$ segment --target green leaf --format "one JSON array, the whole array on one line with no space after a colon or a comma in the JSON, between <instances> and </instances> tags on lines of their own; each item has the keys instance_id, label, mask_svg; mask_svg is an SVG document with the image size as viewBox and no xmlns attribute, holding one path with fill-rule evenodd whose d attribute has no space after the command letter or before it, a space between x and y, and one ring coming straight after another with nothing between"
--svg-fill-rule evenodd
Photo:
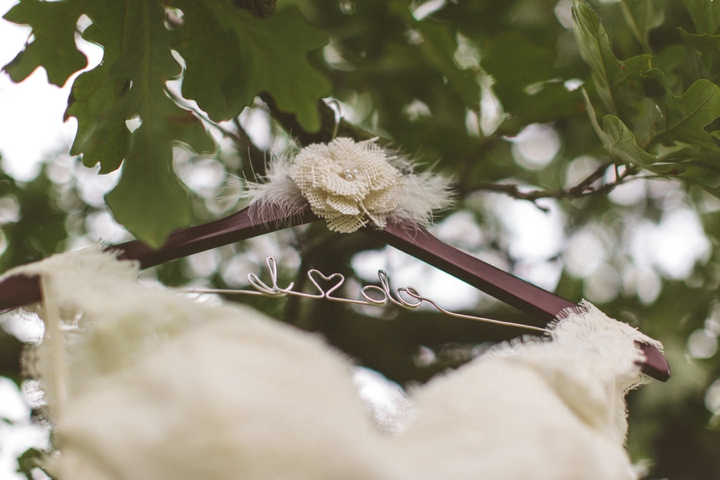
<instances>
[{"instance_id":1,"label":"green leaf","mask_svg":"<svg viewBox=\"0 0 720 480\"><path fill-rule=\"evenodd\" d=\"M482 58L483 69L495 79L493 88L505 111L512 115L512 121L520 126L535 122L549 121L561 113L575 111L578 93L569 92L562 83L552 80L559 75L550 66L555 62L552 54L540 46L529 37L520 33L514 32L501 34L487 42L487 47Z\"/></svg>"},{"instance_id":2,"label":"green leaf","mask_svg":"<svg viewBox=\"0 0 720 480\"><path fill-rule=\"evenodd\" d=\"M180 142L199 153L212 153L216 147L201 123L191 112L181 109L169 98L164 83L180 73L180 67L170 53L170 36L164 25L164 13L160 5L139 0L130 10L129 29L126 36L127 48L109 72L117 78L130 81L132 85L105 121L112 123L139 115L142 124L132 135L130 153L125 162L119 183L105 198L116 219L132 233L152 246L159 247L170 231L188 224L192 218L192 205L188 194L175 175L172 166L172 146Z\"/></svg>"},{"instance_id":3,"label":"green leaf","mask_svg":"<svg viewBox=\"0 0 720 480\"><path fill-rule=\"evenodd\" d=\"M684 43L694 50L688 70L692 70L691 78L699 78L716 79L720 71L720 35L702 34L693 34L689 33L682 28L677 28Z\"/></svg>"},{"instance_id":4,"label":"green leaf","mask_svg":"<svg viewBox=\"0 0 720 480\"><path fill-rule=\"evenodd\" d=\"M595 112L584 88L583 89L583 94L591 122L600 139L610 155L612 159L618 163L628 163L643 167L651 166L657 159L638 146L635 136L619 118L613 115L608 114L603 119L603 124L602 129L598 123Z\"/></svg>"},{"instance_id":5,"label":"green leaf","mask_svg":"<svg viewBox=\"0 0 720 480\"><path fill-rule=\"evenodd\" d=\"M480 94L480 86L477 81L477 72L469 69L459 69L453 60L454 53L457 49L457 44L444 26L424 22L418 22L420 31L424 40L420 45L430 64L434 66L444 74L448 81L448 85L462 100L470 110L479 110Z\"/></svg>"},{"instance_id":6,"label":"green leaf","mask_svg":"<svg viewBox=\"0 0 720 480\"><path fill-rule=\"evenodd\" d=\"M183 79L182 92L184 97L195 100L200 108L207 113L210 118L216 121L228 120L237 116L245 106L250 105L258 92L241 96L230 96L226 93L232 82L247 81L247 78L233 78L234 74L243 69L243 61L237 36L232 30L226 30L207 7L206 2L198 0L180 0L173 3L184 12L184 25L172 31L177 50L186 62L186 68Z\"/></svg>"},{"instance_id":7,"label":"green leaf","mask_svg":"<svg viewBox=\"0 0 720 480\"><path fill-rule=\"evenodd\" d=\"M714 196L720 198L720 167L714 159L709 159L702 155L697 148L689 147L678 153L686 153L686 159L678 163L660 164L654 165L650 170L659 175L678 178L690 184L699 186L704 190Z\"/></svg>"},{"instance_id":8,"label":"green leaf","mask_svg":"<svg viewBox=\"0 0 720 480\"><path fill-rule=\"evenodd\" d=\"M511 100L510 96L524 91L528 86L549 80L552 76L551 65L551 56L547 51L539 46L529 37L519 32L505 32L488 41L482 59L482 68L496 79L495 90L503 101L503 105L507 107ZM508 90L507 95L500 94L503 90Z\"/></svg>"},{"instance_id":9,"label":"green leaf","mask_svg":"<svg viewBox=\"0 0 720 480\"><path fill-rule=\"evenodd\" d=\"M656 0L622 0L622 8L625 18L633 33L638 40L642 47L644 52L650 53L651 49L648 42L648 35L649 31L661 25L664 21L664 13Z\"/></svg>"},{"instance_id":10,"label":"green leaf","mask_svg":"<svg viewBox=\"0 0 720 480\"><path fill-rule=\"evenodd\" d=\"M96 128L107 116L112 106L118 102L129 86L129 80L115 77L110 74L110 68L122 55L125 43L124 34L128 19L127 3L123 1L109 2L95 1L88 12L93 22L83 33L83 38L102 46L104 50L102 63L92 70L83 73L74 81L64 119L74 116L78 122L78 130L70 152L73 155L83 154L83 162L88 168L100 163L101 167L100 173L108 173L117 169L127 153L130 134L123 119L119 119L111 124L105 124L99 135L93 135Z\"/></svg>"},{"instance_id":11,"label":"green leaf","mask_svg":"<svg viewBox=\"0 0 720 480\"><path fill-rule=\"evenodd\" d=\"M657 119L654 134L647 144L658 143L669 145L681 142L716 151L720 150L710 134L703 129L720 116L720 88L716 85L707 80L702 79L695 82L683 95L678 97L669 92L665 95L663 107L664 114Z\"/></svg>"},{"instance_id":12,"label":"green leaf","mask_svg":"<svg viewBox=\"0 0 720 480\"><path fill-rule=\"evenodd\" d=\"M712 54L716 55L716 54L720 53L720 35L702 34L692 34L687 32L681 28L678 29L684 42L689 46L701 53Z\"/></svg>"},{"instance_id":13,"label":"green leaf","mask_svg":"<svg viewBox=\"0 0 720 480\"><path fill-rule=\"evenodd\" d=\"M705 191L717 198L720 198L720 188L704 186L701 186Z\"/></svg>"},{"instance_id":14,"label":"green leaf","mask_svg":"<svg viewBox=\"0 0 720 480\"><path fill-rule=\"evenodd\" d=\"M651 56L647 54L636 56L624 61L619 61L613 53L607 32L596 14L581 0L573 0L574 31L582 57L590 65L597 91L606 109L611 113L626 119L630 118L636 114L634 106L644 95L641 73L650 69L650 62Z\"/></svg>"},{"instance_id":15,"label":"green leaf","mask_svg":"<svg viewBox=\"0 0 720 480\"><path fill-rule=\"evenodd\" d=\"M652 57L651 62L652 67L660 70L663 74L663 80L665 87L672 89L676 85L678 80L676 74L676 72L686 59L686 49L681 45L673 45L660 52ZM647 75L646 71L643 75Z\"/></svg>"},{"instance_id":16,"label":"green leaf","mask_svg":"<svg viewBox=\"0 0 720 480\"><path fill-rule=\"evenodd\" d=\"M696 34L704 34L715 35L720 27L720 3L710 0L684 0L685 5L696 27Z\"/></svg>"},{"instance_id":17,"label":"green leaf","mask_svg":"<svg viewBox=\"0 0 720 480\"><path fill-rule=\"evenodd\" d=\"M665 95L666 91L664 74L660 69L652 68L651 69L644 71L641 76L643 89L645 96L651 98L656 98Z\"/></svg>"},{"instance_id":18,"label":"green leaf","mask_svg":"<svg viewBox=\"0 0 720 480\"><path fill-rule=\"evenodd\" d=\"M15 83L25 79L36 69L41 66L45 68L49 82L61 87L73 73L87 67L87 59L76 47L74 36L78 19L83 12L87 0L67 0L52 2L47 2L36 0L23 0L6 13L4 19L14 23L31 25L34 39L13 60L3 67Z\"/></svg>"},{"instance_id":19,"label":"green leaf","mask_svg":"<svg viewBox=\"0 0 720 480\"><path fill-rule=\"evenodd\" d=\"M192 206L189 192L179 181L172 171L172 151L166 138L158 138L150 125L144 123L133 134L131 151L122 168L122 175L116 187L106 195L106 202L116 220L127 228L134 235L152 247L159 248L164 242L168 233L177 228L188 225L192 220Z\"/></svg>"},{"instance_id":20,"label":"green leaf","mask_svg":"<svg viewBox=\"0 0 720 480\"><path fill-rule=\"evenodd\" d=\"M187 64L183 85L183 96L193 99L216 121L234 118L262 92L270 93L281 110L295 114L300 124L309 131L316 131L321 127L316 102L332 92L327 79L309 64L307 57L309 52L328 43L328 36L308 25L297 8L289 7L264 20L255 19L248 12L233 7L225 0L209 0L202 3L196 0L179 0L176 5L184 11L187 21L174 34L179 42L177 47Z\"/></svg>"},{"instance_id":21,"label":"green leaf","mask_svg":"<svg viewBox=\"0 0 720 480\"><path fill-rule=\"evenodd\" d=\"M478 72L470 69L462 69L455 63L454 58L458 45L454 36L445 25L432 23L426 20L419 21L414 18L408 6L400 2L394 2L392 8L409 26L420 33L422 40L418 46L422 52L427 63L442 73L446 80L448 85L462 100L469 109L479 111L480 87L476 79Z\"/></svg>"}]
</instances>

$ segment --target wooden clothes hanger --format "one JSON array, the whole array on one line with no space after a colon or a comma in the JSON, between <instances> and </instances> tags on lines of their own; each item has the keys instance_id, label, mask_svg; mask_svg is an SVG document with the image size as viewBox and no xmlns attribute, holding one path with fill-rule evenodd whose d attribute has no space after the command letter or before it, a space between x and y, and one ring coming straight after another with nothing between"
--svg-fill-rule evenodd
<instances>
[{"instance_id":1,"label":"wooden clothes hanger","mask_svg":"<svg viewBox=\"0 0 720 480\"><path fill-rule=\"evenodd\" d=\"M442 242L420 227L389 223L383 230L364 227L363 232L454 276L500 300L546 323L550 321L567 308L580 308L579 305L529 283ZM239 212L215 221L178 230L170 234L165 244L156 250L137 240L106 248L118 252L118 259L137 260L142 270L162 263L292 226L296 226L320 220L311 210L309 206L290 216L282 214L279 209L266 205L261 216L253 215L255 209L251 206ZM38 277L29 277L22 275L13 275L0 279L0 313L42 300L42 295ZM653 346L645 343L637 343L647 357L641 365L642 372L661 381L666 381L670 375L669 365L660 351Z\"/></svg>"}]
</instances>

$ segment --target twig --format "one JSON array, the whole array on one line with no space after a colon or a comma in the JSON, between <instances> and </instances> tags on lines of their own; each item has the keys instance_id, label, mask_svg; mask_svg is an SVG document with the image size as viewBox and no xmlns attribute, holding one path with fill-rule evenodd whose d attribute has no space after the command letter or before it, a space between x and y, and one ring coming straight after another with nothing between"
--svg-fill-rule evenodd
<instances>
[{"instance_id":1,"label":"twig","mask_svg":"<svg viewBox=\"0 0 720 480\"><path fill-rule=\"evenodd\" d=\"M480 183L466 189L461 193L466 194L475 191L490 191L503 193L517 199L529 201L536 205L540 209L547 212L547 208L537 204L537 200L544 198L569 199L581 198L601 193L605 194L610 192L617 186L625 183L630 180L648 177L634 177L639 171L636 167L629 166L621 173L616 172L616 180L604 184L598 187L594 187L591 185L603 176L606 169L614 163L607 161L577 185L566 190L561 189L552 191L540 190L522 191L520 186L512 184Z\"/></svg>"},{"instance_id":2,"label":"twig","mask_svg":"<svg viewBox=\"0 0 720 480\"><path fill-rule=\"evenodd\" d=\"M237 117L233 119L233 124L236 130L235 132L228 131L228 136L232 139L239 151L246 150L251 167L252 172L258 172L263 176L265 172L265 161L268 156L267 152L258 148L249 136Z\"/></svg>"},{"instance_id":3,"label":"twig","mask_svg":"<svg viewBox=\"0 0 720 480\"><path fill-rule=\"evenodd\" d=\"M266 152L258 148L252 141L236 117L232 120L238 132L234 132L225 128L220 124L212 120L203 112L197 108L194 108L191 104L181 97L168 90L167 92L174 101L179 105L191 111L205 123L212 126L222 133L223 136L232 140L235 144L240 146L239 151L247 149L250 161L254 164L262 165L266 156Z\"/></svg>"},{"instance_id":4,"label":"twig","mask_svg":"<svg viewBox=\"0 0 720 480\"><path fill-rule=\"evenodd\" d=\"M294 114L281 111L272 96L263 92L260 97L266 104L272 118L276 120L288 133L294 137L301 146L306 146L315 143L327 143L332 140L335 129L336 112L322 101L318 101L318 111L322 127L316 132L310 132L301 127ZM356 142L377 138L377 143L384 146L392 146L391 142L346 121L342 120L337 130L337 136L353 138Z\"/></svg>"}]
</instances>

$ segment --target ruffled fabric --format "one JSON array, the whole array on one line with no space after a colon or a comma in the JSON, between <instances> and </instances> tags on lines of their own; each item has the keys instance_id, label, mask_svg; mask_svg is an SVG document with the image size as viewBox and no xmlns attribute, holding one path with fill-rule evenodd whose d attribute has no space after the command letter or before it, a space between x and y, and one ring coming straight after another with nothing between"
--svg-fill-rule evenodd
<instances>
[{"instance_id":1,"label":"ruffled fabric","mask_svg":"<svg viewBox=\"0 0 720 480\"><path fill-rule=\"evenodd\" d=\"M94 248L49 258L8 272L40 277L44 301L37 309L46 326L43 342L37 347L33 366L48 405L45 412L54 426L53 444L59 454L48 455L46 468L58 480L106 480L119 479L188 480L200 478L261 480L287 478L382 480L408 479L419 480L453 479L544 480L571 479L612 480L637 478L623 444L627 427L624 395L646 380L637 364L643 357L635 341L660 345L624 323L611 319L588 303L563 314L550 328L549 338L507 342L449 374L441 375L412 392L414 404L402 422L407 427L390 435L374 428L351 380L351 363L318 336L298 330L241 305L220 305L194 300L173 290L143 287L136 282L137 263L116 260L113 255Z\"/></svg>"}]
</instances>

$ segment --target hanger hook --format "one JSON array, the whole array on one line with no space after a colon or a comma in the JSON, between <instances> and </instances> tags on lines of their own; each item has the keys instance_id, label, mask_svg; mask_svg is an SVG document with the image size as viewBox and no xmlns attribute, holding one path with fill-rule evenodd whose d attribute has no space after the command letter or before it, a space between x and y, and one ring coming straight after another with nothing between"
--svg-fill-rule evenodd
<instances>
[{"instance_id":1,"label":"hanger hook","mask_svg":"<svg viewBox=\"0 0 720 480\"><path fill-rule=\"evenodd\" d=\"M335 139L337 135L339 128L340 124L343 119L342 109L340 103L336 99L332 99L327 102L328 107L332 109L334 113L334 125L332 134L331 141Z\"/></svg>"}]
</instances>

